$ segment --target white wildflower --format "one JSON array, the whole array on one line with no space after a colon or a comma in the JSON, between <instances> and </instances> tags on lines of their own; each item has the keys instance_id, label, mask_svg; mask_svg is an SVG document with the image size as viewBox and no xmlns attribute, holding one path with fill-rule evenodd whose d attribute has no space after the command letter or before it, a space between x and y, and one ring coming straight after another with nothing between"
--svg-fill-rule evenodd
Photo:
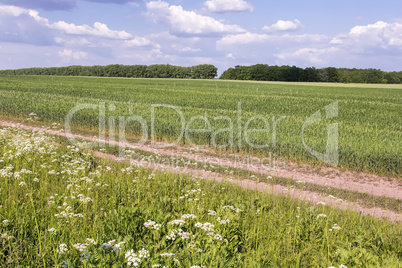
<instances>
[{"instance_id":1,"label":"white wildflower","mask_svg":"<svg viewBox=\"0 0 402 268\"><path fill-rule=\"evenodd\" d=\"M89 244L96 245L97 243L94 239L88 238L86 240Z\"/></svg>"},{"instance_id":2,"label":"white wildflower","mask_svg":"<svg viewBox=\"0 0 402 268\"><path fill-rule=\"evenodd\" d=\"M176 235L174 231L171 231L170 235L167 235L166 238L167 240L171 240L174 241L176 237Z\"/></svg>"},{"instance_id":3,"label":"white wildflower","mask_svg":"<svg viewBox=\"0 0 402 268\"><path fill-rule=\"evenodd\" d=\"M207 232L212 232L214 227L214 225L210 223L206 222L207 223L201 223L199 222L194 225L196 226L194 227L199 228Z\"/></svg>"},{"instance_id":4,"label":"white wildflower","mask_svg":"<svg viewBox=\"0 0 402 268\"><path fill-rule=\"evenodd\" d=\"M183 220L174 220L170 222L167 224L172 225L177 225L181 226L185 224L186 222Z\"/></svg>"},{"instance_id":5,"label":"white wildflower","mask_svg":"<svg viewBox=\"0 0 402 268\"><path fill-rule=\"evenodd\" d=\"M230 223L230 220L221 220L220 216L219 218L218 216L217 220L220 224L224 225Z\"/></svg>"},{"instance_id":6,"label":"white wildflower","mask_svg":"<svg viewBox=\"0 0 402 268\"><path fill-rule=\"evenodd\" d=\"M86 249L89 245L87 244L82 244L79 243L75 244L72 246L81 252L85 251Z\"/></svg>"},{"instance_id":7,"label":"white wildflower","mask_svg":"<svg viewBox=\"0 0 402 268\"><path fill-rule=\"evenodd\" d=\"M68 250L68 248L66 244L60 244L58 250L58 254L62 255L63 254L67 252Z\"/></svg>"},{"instance_id":8,"label":"white wildflower","mask_svg":"<svg viewBox=\"0 0 402 268\"><path fill-rule=\"evenodd\" d=\"M135 254L133 250L130 250L125 253L125 257L128 266L135 266L135 267L139 265L141 261L141 259Z\"/></svg>"},{"instance_id":9,"label":"white wildflower","mask_svg":"<svg viewBox=\"0 0 402 268\"><path fill-rule=\"evenodd\" d=\"M242 212L242 210L234 207L232 206L224 206L223 209L224 209L228 208L234 212L238 213Z\"/></svg>"},{"instance_id":10,"label":"white wildflower","mask_svg":"<svg viewBox=\"0 0 402 268\"><path fill-rule=\"evenodd\" d=\"M207 236L211 236L215 238L217 240L223 241L223 237L221 235L213 233L214 232L209 232L211 233L207 233Z\"/></svg>"},{"instance_id":11,"label":"white wildflower","mask_svg":"<svg viewBox=\"0 0 402 268\"><path fill-rule=\"evenodd\" d=\"M150 252L143 248L138 252L138 254L139 258L143 259L145 258L149 258L150 256Z\"/></svg>"},{"instance_id":12,"label":"white wildflower","mask_svg":"<svg viewBox=\"0 0 402 268\"><path fill-rule=\"evenodd\" d=\"M208 210L208 215L212 215L213 216L217 214L217 212L212 210Z\"/></svg>"},{"instance_id":13,"label":"white wildflower","mask_svg":"<svg viewBox=\"0 0 402 268\"><path fill-rule=\"evenodd\" d=\"M192 214L185 214L184 215L183 214L181 218L182 220L189 219L195 219L198 217L196 215Z\"/></svg>"},{"instance_id":14,"label":"white wildflower","mask_svg":"<svg viewBox=\"0 0 402 268\"><path fill-rule=\"evenodd\" d=\"M112 252L116 252L120 251L121 248L123 244L127 243L125 242L121 242L116 244L113 246Z\"/></svg>"},{"instance_id":15,"label":"white wildflower","mask_svg":"<svg viewBox=\"0 0 402 268\"><path fill-rule=\"evenodd\" d=\"M161 224L157 224L156 222L149 220L143 224L146 227L144 228L148 228L154 230L159 230L161 226Z\"/></svg>"}]
</instances>

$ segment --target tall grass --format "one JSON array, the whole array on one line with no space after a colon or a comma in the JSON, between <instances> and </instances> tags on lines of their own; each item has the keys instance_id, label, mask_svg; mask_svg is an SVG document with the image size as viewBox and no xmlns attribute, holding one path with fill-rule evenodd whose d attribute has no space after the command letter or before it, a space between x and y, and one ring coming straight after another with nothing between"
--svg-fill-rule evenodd
<instances>
[{"instance_id":1,"label":"tall grass","mask_svg":"<svg viewBox=\"0 0 402 268\"><path fill-rule=\"evenodd\" d=\"M245 190L227 183L218 183L201 179L150 170L120 162L112 162L94 157L71 146L61 146L53 138L38 132L30 132L7 128L0 130L0 238L0 263L6 267L123 267L127 266L154 267L326 267L345 265L349 267L397 267L402 264L401 225L364 217L354 212L340 211L326 207L283 197Z\"/></svg>"}]
</instances>

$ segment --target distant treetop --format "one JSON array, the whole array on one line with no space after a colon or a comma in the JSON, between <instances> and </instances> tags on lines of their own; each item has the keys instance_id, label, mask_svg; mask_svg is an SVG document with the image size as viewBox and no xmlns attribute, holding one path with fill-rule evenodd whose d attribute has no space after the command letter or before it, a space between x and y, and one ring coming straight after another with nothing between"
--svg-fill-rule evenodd
<instances>
[{"instance_id":1,"label":"distant treetop","mask_svg":"<svg viewBox=\"0 0 402 268\"><path fill-rule=\"evenodd\" d=\"M48 75L71 76L87 76L110 77L150 78L172 78L195 79L214 79L217 75L217 69L214 65L206 64L198 65L190 67L184 67L166 64L157 64L148 66L144 65L128 65L112 64L114 65L101 66L97 65L93 66L81 66L77 65L64 67L34 68L28 68L12 70L4 70L0 71L0 74L13 75Z\"/></svg>"},{"instance_id":2,"label":"distant treetop","mask_svg":"<svg viewBox=\"0 0 402 268\"><path fill-rule=\"evenodd\" d=\"M335 68L331 67L319 69L313 67L305 68L305 69L294 66L270 66L266 64L257 64L250 66L235 66L235 68L228 68L220 77L220 79L237 80L275 81L302 82L329 82L352 83L369 83L398 84L402 83L402 72L386 72L376 69L359 69Z\"/></svg>"}]
</instances>

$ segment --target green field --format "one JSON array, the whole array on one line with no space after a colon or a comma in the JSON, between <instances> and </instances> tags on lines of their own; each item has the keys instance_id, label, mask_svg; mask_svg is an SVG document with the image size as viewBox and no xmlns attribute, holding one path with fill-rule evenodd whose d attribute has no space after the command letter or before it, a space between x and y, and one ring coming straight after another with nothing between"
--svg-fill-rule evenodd
<instances>
[{"instance_id":1,"label":"green field","mask_svg":"<svg viewBox=\"0 0 402 268\"><path fill-rule=\"evenodd\" d=\"M219 81L214 80L134 79L114 78L31 76L0 76L0 115L16 118L28 118L30 113L36 113L41 121L48 123L55 122L64 123L67 113L78 104L91 104L105 106L106 128L108 134L109 118L113 120L118 130L120 116L127 118L131 115L141 116L146 122L148 137L151 138L151 107L155 104L173 105L177 110L169 108L155 108L154 134L157 140L175 141L181 134L181 121L177 111L182 112L186 123L192 122L187 129L204 129L209 127L204 118L210 123L210 131L198 132L187 131L180 142L211 146L215 143L222 150L249 152L256 155L265 156L272 154L297 162L304 162L316 165L326 165L310 154L303 145L302 138L309 147L319 152L325 152L327 143L327 124L338 124L339 136L339 167L353 170L370 172L400 178L402 174L401 164L402 134L402 87L398 85L370 85L298 83ZM85 109L75 114L72 122L74 126L98 132L99 120L99 110ZM338 116L327 120L325 116L325 107L338 100ZM302 128L307 119L317 111L321 111L322 120L306 128L302 137ZM134 137L142 134L139 123L128 123L126 132ZM265 132L247 133L248 143L246 142L244 129L247 121L254 116L260 116L248 123L249 129L269 129ZM250 144L267 146L261 150ZM268 127L262 118L267 119ZM225 130L232 126L232 131ZM241 114L238 110L241 105Z\"/></svg>"},{"instance_id":2,"label":"green field","mask_svg":"<svg viewBox=\"0 0 402 268\"><path fill-rule=\"evenodd\" d=\"M221 183L132 166L126 163L96 158L86 151L81 151L67 142L41 133L9 128L0 128L0 262L2 267L191 267L344 267L399 267L402 263L401 225L362 216L355 212L337 210L329 207L280 196L242 189L229 183Z\"/></svg>"}]
</instances>

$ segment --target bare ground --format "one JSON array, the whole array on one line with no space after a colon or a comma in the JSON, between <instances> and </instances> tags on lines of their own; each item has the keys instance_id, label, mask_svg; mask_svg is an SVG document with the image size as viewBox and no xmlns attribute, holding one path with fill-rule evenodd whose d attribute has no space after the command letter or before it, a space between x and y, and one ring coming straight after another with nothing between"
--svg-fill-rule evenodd
<instances>
[{"instance_id":1,"label":"bare ground","mask_svg":"<svg viewBox=\"0 0 402 268\"><path fill-rule=\"evenodd\" d=\"M402 199L402 183L396 178L386 178L375 175L350 171L344 171L334 168L325 167L313 168L306 165L300 165L288 162L276 163L264 163L258 158L248 158L245 156L230 154L217 154L213 149L198 149L166 143L159 143L152 145L147 144L138 146L128 143L121 143L114 141L110 141L100 140L96 137L80 135L74 135L48 127L42 128L26 125L4 120L0 120L0 126L15 127L30 130L42 131L51 134L66 137L111 144L123 147L156 153L163 155L186 158L209 164L243 169L258 173L279 177L290 178L296 181L304 181L328 187L350 190L377 196L384 196L398 199ZM291 189L278 185L272 185L247 179L243 180L232 179L230 175L224 176L220 174L195 168L176 168L171 165L135 160L130 159L137 164L145 167L158 169L178 173L184 173L190 175L204 178L209 180L222 181L226 180L239 185L244 188L275 194L283 194L303 200L310 201L317 204L325 204L344 209L349 209L357 211L364 215L370 215L380 218L385 218L396 221L402 221L402 214L376 207L372 208L366 208L352 202L344 201L341 202L335 198L322 196L318 193L296 189ZM105 157L114 160L118 157L97 152L97 156Z\"/></svg>"}]
</instances>

